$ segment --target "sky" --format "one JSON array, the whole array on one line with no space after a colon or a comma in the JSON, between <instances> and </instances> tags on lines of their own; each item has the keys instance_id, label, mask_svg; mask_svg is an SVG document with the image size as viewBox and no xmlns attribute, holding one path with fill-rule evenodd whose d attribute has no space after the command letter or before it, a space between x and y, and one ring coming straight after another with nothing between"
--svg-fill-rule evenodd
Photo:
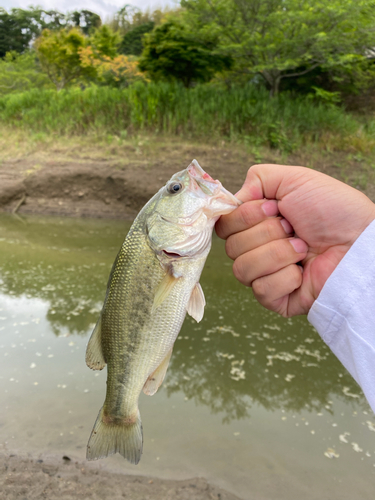
<instances>
[{"instance_id":1,"label":"sky","mask_svg":"<svg viewBox=\"0 0 375 500\"><path fill-rule=\"evenodd\" d=\"M36 6L37 5L47 10L52 9L57 10L64 13L69 11L87 9L100 15L104 22L108 16L111 16L122 7L127 4L133 5L143 10L147 8L156 8L162 6L170 5L171 6L176 5L177 1L175 0L89 0L35 0L35 3L31 0L0 0L0 7L2 7L9 11L12 8L26 8L32 5Z\"/></svg>"}]
</instances>

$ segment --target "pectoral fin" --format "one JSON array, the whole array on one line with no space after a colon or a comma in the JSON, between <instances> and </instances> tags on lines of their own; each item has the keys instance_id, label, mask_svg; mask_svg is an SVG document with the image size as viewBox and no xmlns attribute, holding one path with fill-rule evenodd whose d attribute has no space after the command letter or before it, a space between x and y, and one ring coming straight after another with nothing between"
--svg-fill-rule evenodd
<instances>
[{"instance_id":1,"label":"pectoral fin","mask_svg":"<svg viewBox=\"0 0 375 500\"><path fill-rule=\"evenodd\" d=\"M188 314L194 318L199 323L202 319L204 314L204 310L206 303L203 291L201 286L198 282L194 288L190 297L189 302L187 306L187 310Z\"/></svg>"},{"instance_id":2,"label":"pectoral fin","mask_svg":"<svg viewBox=\"0 0 375 500\"><path fill-rule=\"evenodd\" d=\"M88 367L94 370L102 370L106 364L102 351L101 340L101 317L100 317L94 329L87 346L86 355L86 363Z\"/></svg>"},{"instance_id":3,"label":"pectoral fin","mask_svg":"<svg viewBox=\"0 0 375 500\"><path fill-rule=\"evenodd\" d=\"M169 363L172 353L173 348L171 348L162 362L156 370L150 375L145 384L143 388L143 392L147 395L154 395L164 380Z\"/></svg>"},{"instance_id":4,"label":"pectoral fin","mask_svg":"<svg viewBox=\"0 0 375 500\"><path fill-rule=\"evenodd\" d=\"M156 291L152 308L152 314L160 304L161 305L171 292L174 286L179 278L177 278L170 272L168 270L165 276L160 283Z\"/></svg>"}]
</instances>

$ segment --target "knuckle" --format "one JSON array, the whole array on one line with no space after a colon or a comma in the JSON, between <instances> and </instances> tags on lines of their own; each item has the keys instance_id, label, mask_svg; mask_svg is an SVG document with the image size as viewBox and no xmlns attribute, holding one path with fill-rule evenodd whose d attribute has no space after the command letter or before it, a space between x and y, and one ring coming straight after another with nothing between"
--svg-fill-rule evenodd
<instances>
[{"instance_id":1,"label":"knuckle","mask_svg":"<svg viewBox=\"0 0 375 500\"><path fill-rule=\"evenodd\" d=\"M264 305L264 303L268 296L269 292L269 288L267 285L267 280L263 278L259 278L255 280L254 280L252 284L252 287L254 295L257 300Z\"/></svg>"},{"instance_id":2,"label":"knuckle","mask_svg":"<svg viewBox=\"0 0 375 500\"><path fill-rule=\"evenodd\" d=\"M249 286L249 284L246 278L246 268L244 264L243 259L239 258L238 258L234 261L233 266L233 273L236 279L243 284L247 286Z\"/></svg>"},{"instance_id":3,"label":"knuckle","mask_svg":"<svg viewBox=\"0 0 375 500\"><path fill-rule=\"evenodd\" d=\"M271 241L272 241L280 238L280 234L278 222L279 219L270 219L265 221L265 230L266 236L270 242Z\"/></svg>"},{"instance_id":4,"label":"knuckle","mask_svg":"<svg viewBox=\"0 0 375 500\"><path fill-rule=\"evenodd\" d=\"M233 236L229 236L225 244L225 250L229 258L233 260L237 257L237 251L236 238Z\"/></svg>"},{"instance_id":5,"label":"knuckle","mask_svg":"<svg viewBox=\"0 0 375 500\"><path fill-rule=\"evenodd\" d=\"M254 210L253 206L249 203L244 203L240 208L240 214L243 222L246 226L247 227L251 227L255 225L254 220Z\"/></svg>"},{"instance_id":6,"label":"knuckle","mask_svg":"<svg viewBox=\"0 0 375 500\"><path fill-rule=\"evenodd\" d=\"M224 228L224 223L221 216L220 218L216 224L215 227L215 231L218 237L222 239L225 239L226 236Z\"/></svg>"},{"instance_id":7,"label":"knuckle","mask_svg":"<svg viewBox=\"0 0 375 500\"><path fill-rule=\"evenodd\" d=\"M271 258L278 264L283 264L287 258L287 250L283 240L280 240L275 242L271 245L270 250Z\"/></svg>"}]
</instances>

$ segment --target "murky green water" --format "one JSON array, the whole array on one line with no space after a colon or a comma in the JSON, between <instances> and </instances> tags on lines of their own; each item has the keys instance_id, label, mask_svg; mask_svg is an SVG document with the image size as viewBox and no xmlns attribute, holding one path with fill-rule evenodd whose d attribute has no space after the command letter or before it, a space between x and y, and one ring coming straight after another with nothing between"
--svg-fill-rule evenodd
<instances>
[{"instance_id":1,"label":"murky green water","mask_svg":"<svg viewBox=\"0 0 375 500\"><path fill-rule=\"evenodd\" d=\"M202 476L246 499L373 499L375 483L375 419L358 387L304 318L286 320L264 310L253 300L251 292L235 281L221 241L216 238L201 281L207 300L205 316L199 325L188 317L177 341L165 383L154 397L141 396L140 406L144 430L144 453L139 466L132 466L118 456L100 462L103 467L134 473L179 478ZM100 311L110 267L129 226L122 222L45 218L18 218L0 215L0 443L7 451L22 450L36 455L62 453L84 461L86 444L98 411L104 399L106 373L89 371L84 360L86 343Z\"/></svg>"}]
</instances>

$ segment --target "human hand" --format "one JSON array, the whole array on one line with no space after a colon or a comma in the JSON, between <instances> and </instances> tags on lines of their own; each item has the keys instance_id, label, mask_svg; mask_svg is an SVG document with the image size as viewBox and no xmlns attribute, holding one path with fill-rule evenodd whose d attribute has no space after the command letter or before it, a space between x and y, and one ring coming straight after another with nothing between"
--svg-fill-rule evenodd
<instances>
[{"instance_id":1,"label":"human hand","mask_svg":"<svg viewBox=\"0 0 375 500\"><path fill-rule=\"evenodd\" d=\"M233 212L220 218L216 225L216 231L219 237L226 239L226 249L228 256L234 260L233 271L237 279L246 286L252 286L255 297L262 305L286 317L307 313L322 289L325 282L357 238L375 218L375 205L364 194L349 186L324 174L307 168L277 165L256 165L249 169L244 185L236 196L245 203Z\"/></svg>"}]
</instances>

